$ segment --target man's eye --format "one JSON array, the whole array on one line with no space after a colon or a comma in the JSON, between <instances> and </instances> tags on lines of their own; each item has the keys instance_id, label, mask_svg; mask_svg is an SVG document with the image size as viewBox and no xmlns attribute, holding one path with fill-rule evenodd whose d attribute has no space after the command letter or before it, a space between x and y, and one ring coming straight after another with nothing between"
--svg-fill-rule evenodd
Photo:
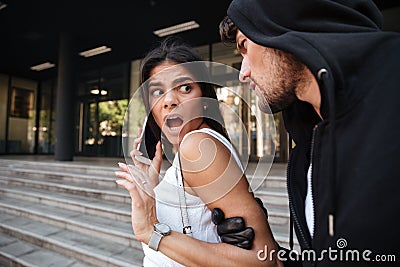
<instances>
[{"instance_id":1,"label":"man's eye","mask_svg":"<svg viewBox=\"0 0 400 267\"><path fill-rule=\"evenodd\" d=\"M185 93L187 93L191 91L191 86L189 85L182 85L181 87L180 85L179 91Z\"/></svg>"}]
</instances>

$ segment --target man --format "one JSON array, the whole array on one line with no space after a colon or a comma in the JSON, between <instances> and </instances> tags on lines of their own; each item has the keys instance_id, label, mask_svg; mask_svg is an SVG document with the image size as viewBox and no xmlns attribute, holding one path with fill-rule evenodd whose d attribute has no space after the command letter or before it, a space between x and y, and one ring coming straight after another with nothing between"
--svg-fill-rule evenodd
<instances>
[{"instance_id":1,"label":"man","mask_svg":"<svg viewBox=\"0 0 400 267\"><path fill-rule=\"evenodd\" d=\"M238 50L243 56L240 79L249 82L259 97L259 108L266 112L268 104L273 112L283 111L285 127L296 144L288 163L288 189L290 210L298 240L303 251L314 251L317 257L304 260L304 265L311 263L317 266L331 266L376 264L383 265L382 258L400 261L398 241L400 237L399 223L400 219L400 210L397 206L400 202L400 139L399 107L400 91L400 33L382 32L382 17L377 7L369 0L324 1L302 0L233 0L228 9L227 16L220 24L221 39L225 42L236 42Z\"/></svg>"}]
</instances>

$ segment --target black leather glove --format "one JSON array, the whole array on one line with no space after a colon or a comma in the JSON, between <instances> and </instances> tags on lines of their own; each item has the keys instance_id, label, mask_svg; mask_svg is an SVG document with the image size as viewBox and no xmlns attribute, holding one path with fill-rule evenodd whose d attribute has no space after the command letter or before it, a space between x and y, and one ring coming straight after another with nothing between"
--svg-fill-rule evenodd
<instances>
[{"instance_id":1,"label":"black leather glove","mask_svg":"<svg viewBox=\"0 0 400 267\"><path fill-rule=\"evenodd\" d=\"M221 238L222 242L234 245L241 248L247 249L251 249L252 243L254 239L254 232L253 228L245 226L244 218L240 217L234 217L226 219L224 214L222 210L218 208L214 208L212 211L212 219L213 223L217 225L217 233Z\"/></svg>"},{"instance_id":2,"label":"black leather glove","mask_svg":"<svg viewBox=\"0 0 400 267\"><path fill-rule=\"evenodd\" d=\"M252 227L246 227L244 219L241 217L234 217L226 219L224 214L222 210L218 208L214 208L212 211L212 219L213 223L217 225L217 233L221 238L222 242L234 245L241 248L247 249L251 249L254 238L254 231ZM262 202L260 198L254 198L263 210L268 219L268 213Z\"/></svg>"}]
</instances>

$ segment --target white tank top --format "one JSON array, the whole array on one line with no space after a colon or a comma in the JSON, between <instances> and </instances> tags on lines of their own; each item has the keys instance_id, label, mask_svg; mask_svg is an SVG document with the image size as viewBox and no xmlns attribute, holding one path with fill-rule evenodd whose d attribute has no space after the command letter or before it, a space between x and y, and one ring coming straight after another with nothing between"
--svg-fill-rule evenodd
<instances>
[{"instance_id":1,"label":"white tank top","mask_svg":"<svg viewBox=\"0 0 400 267\"><path fill-rule=\"evenodd\" d=\"M154 189L156 200L156 209L158 221L169 225L173 231L182 232L183 226L179 200L179 192L176 174L181 175L180 171L176 172L177 165L179 170L179 160L176 153L172 166L168 168L163 179ZM185 192L186 203L189 222L192 232L192 237L204 241L212 243L217 243L221 242L216 230L216 226L211 220L211 212L200 198ZM146 244L142 243L143 250L145 255L143 263L144 267L183 266L158 251L151 250ZM214 137L227 147L231 152L235 160L243 171L241 162L232 145L226 138L214 130L207 128L203 128L186 134L183 140L189 135L198 132L206 133Z\"/></svg>"}]
</instances>

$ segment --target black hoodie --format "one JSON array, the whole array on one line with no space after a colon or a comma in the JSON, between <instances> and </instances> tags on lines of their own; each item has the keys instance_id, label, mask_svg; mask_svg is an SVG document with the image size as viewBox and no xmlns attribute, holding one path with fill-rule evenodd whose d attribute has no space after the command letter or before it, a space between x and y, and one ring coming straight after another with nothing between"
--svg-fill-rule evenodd
<instances>
[{"instance_id":1,"label":"black hoodie","mask_svg":"<svg viewBox=\"0 0 400 267\"><path fill-rule=\"evenodd\" d=\"M303 250L315 250L318 256L325 249L337 250L338 261L334 261L326 255L320 260L313 261L318 266L336 265L365 266L362 254L366 249L373 252L366 257L372 261L366 266L383 263L375 261L375 255L395 255L400 262L399 244L400 238L400 125L400 50L400 34L380 31L383 23L380 11L371 0L339 0L335 1L319 0L233 0L228 9L228 15L235 24L249 39L260 45L279 49L291 53L308 67L319 83L321 95L321 114L324 119L320 120L311 105L299 100L283 111L285 126L296 144L288 162L288 188L290 207L298 240ZM304 204L307 187L306 174L312 161L312 184L315 220L314 239L310 236L305 219ZM353 260L349 252L345 255L346 249L358 250L360 261ZM344 248L336 242L344 240L348 243ZM341 250L344 256L339 258Z\"/></svg>"}]
</instances>

